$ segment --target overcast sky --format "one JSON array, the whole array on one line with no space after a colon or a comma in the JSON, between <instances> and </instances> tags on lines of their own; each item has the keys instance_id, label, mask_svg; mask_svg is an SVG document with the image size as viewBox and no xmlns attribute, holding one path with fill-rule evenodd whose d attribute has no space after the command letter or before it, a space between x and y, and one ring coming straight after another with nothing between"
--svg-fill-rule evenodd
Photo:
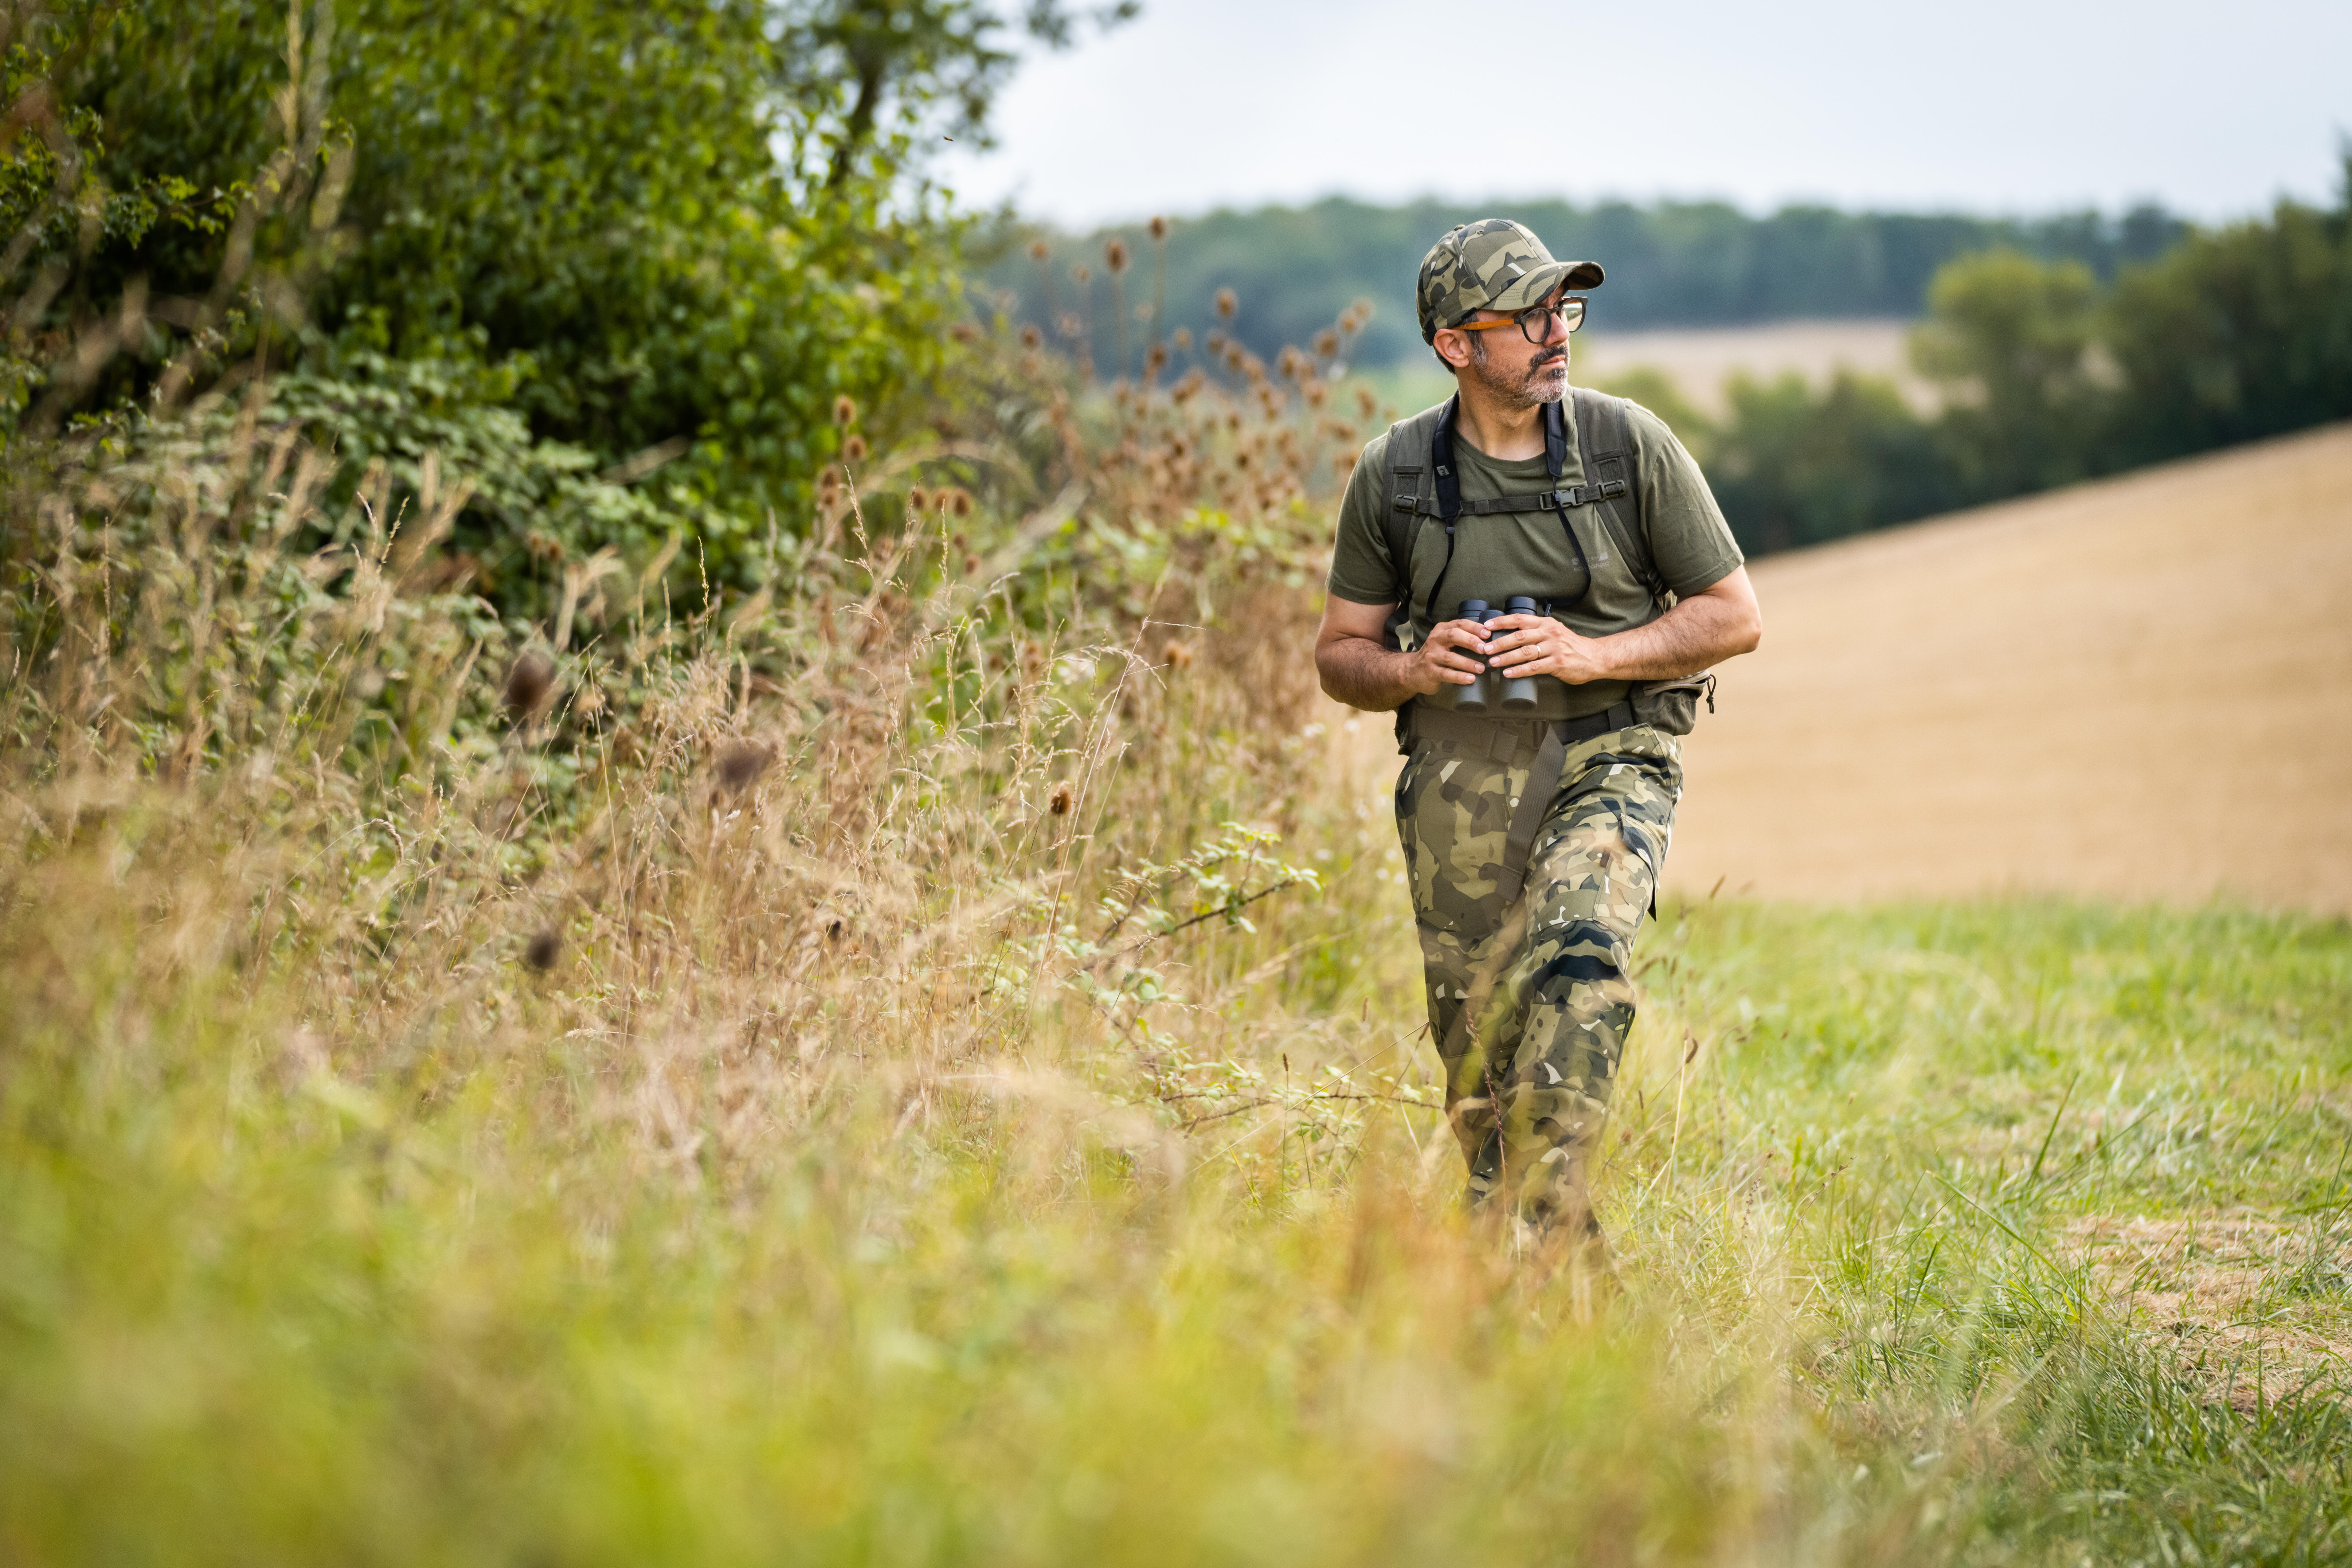
<instances>
[{"instance_id":1,"label":"overcast sky","mask_svg":"<svg viewBox=\"0 0 2352 1568\"><path fill-rule=\"evenodd\" d=\"M1584 5L1476 0L1146 0L1143 18L1066 54L1030 58L999 104L999 149L942 166L961 195L982 205L1010 197L1026 212L1071 226L1345 193L1379 201L1421 195L1727 197L1754 210L1803 199L1853 205L2025 213L2152 198L2200 218L2246 216L2284 193L2325 202L2338 190L2338 132L2352 131L2352 0L2242 0L2235 5L2010 0L1932 7L1887 0Z\"/></svg>"}]
</instances>

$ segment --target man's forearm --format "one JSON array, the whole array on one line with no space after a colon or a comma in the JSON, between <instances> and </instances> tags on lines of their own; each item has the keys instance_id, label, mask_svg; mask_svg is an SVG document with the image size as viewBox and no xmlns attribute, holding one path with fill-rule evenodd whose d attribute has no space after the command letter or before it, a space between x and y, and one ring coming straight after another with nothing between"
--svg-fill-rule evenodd
<instances>
[{"instance_id":1,"label":"man's forearm","mask_svg":"<svg viewBox=\"0 0 2352 1568\"><path fill-rule=\"evenodd\" d=\"M1388 649L1380 643L1363 637L1347 637L1329 639L1317 647L1316 658L1322 689L1328 696L1350 707L1371 711L1391 711L1417 694L1406 678L1413 661L1411 655Z\"/></svg>"},{"instance_id":2,"label":"man's forearm","mask_svg":"<svg viewBox=\"0 0 2352 1568\"><path fill-rule=\"evenodd\" d=\"M1697 673L1727 658L1751 650L1757 644L1757 628L1747 606L1700 594L1679 601L1664 616L1644 626L1600 639L1606 679L1627 680L1671 679Z\"/></svg>"}]
</instances>

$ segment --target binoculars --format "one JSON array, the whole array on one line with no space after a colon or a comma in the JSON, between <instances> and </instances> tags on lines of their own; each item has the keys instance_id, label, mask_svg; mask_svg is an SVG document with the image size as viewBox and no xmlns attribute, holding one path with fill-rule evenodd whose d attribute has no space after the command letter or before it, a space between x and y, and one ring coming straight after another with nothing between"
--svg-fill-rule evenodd
<instances>
[{"instance_id":1,"label":"binoculars","mask_svg":"<svg viewBox=\"0 0 2352 1568\"><path fill-rule=\"evenodd\" d=\"M1532 712L1538 705L1536 677L1512 676L1488 666L1482 668L1474 684L1459 689L1454 707L1461 713L1517 715ZM1511 596L1503 610L1494 610L1486 602L1474 599L1462 602L1456 618L1483 625L1504 615L1532 615L1538 613L1537 600L1527 596Z\"/></svg>"}]
</instances>

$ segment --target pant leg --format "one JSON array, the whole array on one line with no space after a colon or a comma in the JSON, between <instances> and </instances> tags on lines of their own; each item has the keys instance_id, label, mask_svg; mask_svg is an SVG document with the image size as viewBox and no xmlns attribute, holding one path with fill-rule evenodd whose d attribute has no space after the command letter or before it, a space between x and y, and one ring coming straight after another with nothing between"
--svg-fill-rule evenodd
<instances>
[{"instance_id":1,"label":"pant leg","mask_svg":"<svg viewBox=\"0 0 2352 1568\"><path fill-rule=\"evenodd\" d=\"M1430 1018L1444 1073L1449 1120L1466 1156L1474 1200L1506 1191L1522 1218L1582 1229L1591 1225L1586 1179L1634 1011L1630 951L1642 916L1651 906L1682 784L1677 739L1637 725L1573 747L1534 843L1523 895L1505 908L1496 887L1509 814L1533 762L1530 745L1505 763L1442 742L1419 745L1398 782L1397 806L1424 960Z\"/></svg>"}]
</instances>

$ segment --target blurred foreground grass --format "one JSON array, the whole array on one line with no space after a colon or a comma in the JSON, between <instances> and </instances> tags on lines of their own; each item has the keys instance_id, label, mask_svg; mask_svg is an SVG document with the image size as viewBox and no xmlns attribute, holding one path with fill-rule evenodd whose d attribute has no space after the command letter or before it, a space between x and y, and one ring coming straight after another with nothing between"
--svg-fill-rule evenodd
<instances>
[{"instance_id":1,"label":"blurred foreground grass","mask_svg":"<svg viewBox=\"0 0 2352 1568\"><path fill-rule=\"evenodd\" d=\"M668 1100L646 1053L692 1054L689 1021L624 1050L575 1026L558 975L447 1017L412 1049L472 1060L423 1091L339 1075L285 988L245 986L181 934L136 923L117 827L98 832L38 901L13 902L5 951L5 1119L0 1125L0 1550L16 1562L875 1562L2027 1561L2322 1562L2352 1556L2346 1152L2352 1110L2352 936L2341 922L2011 904L1830 914L1755 906L1675 910L1646 940L1650 992L1602 1186L1622 1282L1597 1294L1526 1276L1456 1214L1457 1161L1428 1114L1398 1105L1343 1147L1262 1122L1250 1163L1153 1128L1071 1039L940 1072L881 1038L806 1079L796 1124L764 1112L757 1162L708 1159L719 1120L769 1094L705 1051L686 1070L715 1092ZM1344 867L1326 903L1303 903L1259 938L1283 946L1343 927ZM1329 995L1324 1023L1353 1040L1392 1036L1364 984ZM1366 938L1387 966L1408 961L1392 929Z\"/></svg>"}]
</instances>

